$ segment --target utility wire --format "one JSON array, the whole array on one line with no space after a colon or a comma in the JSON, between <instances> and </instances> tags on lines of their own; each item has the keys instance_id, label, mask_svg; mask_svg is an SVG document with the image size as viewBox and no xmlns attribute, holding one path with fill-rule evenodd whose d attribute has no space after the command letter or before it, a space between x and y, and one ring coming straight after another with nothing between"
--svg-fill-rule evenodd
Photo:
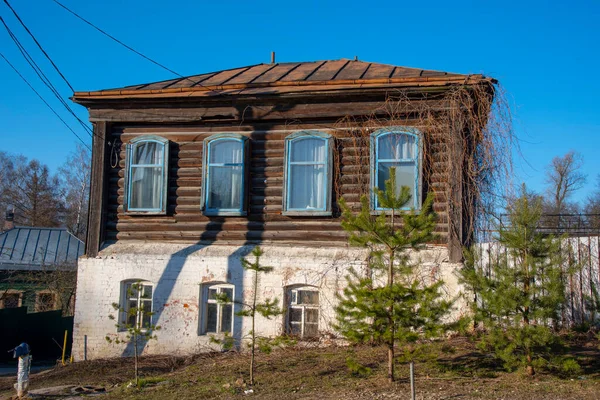
<instances>
[{"instance_id":1,"label":"utility wire","mask_svg":"<svg viewBox=\"0 0 600 400\"><path fill-rule=\"evenodd\" d=\"M0 15L0 21L4 26L13 41L27 62L38 76L40 79L50 90L59 101L67 110L80 124L87 131L90 136L94 135L93 131L78 117L66 101L62 97L58 91L33 58L27 51Z\"/></svg>"},{"instance_id":2,"label":"utility wire","mask_svg":"<svg viewBox=\"0 0 600 400\"><path fill-rule=\"evenodd\" d=\"M95 25L91 22L86 19L70 9L61 3L57 0L51 0L55 3L74 16L109 38L129 50L140 56L148 61L173 74L182 79L188 80L194 84L202 87L206 87L200 83L193 80L189 77L186 77L171 69L147 56L131 47L105 31ZM208 90L217 94L217 95L221 95L221 92L211 89Z\"/></svg>"},{"instance_id":3,"label":"utility wire","mask_svg":"<svg viewBox=\"0 0 600 400\"><path fill-rule=\"evenodd\" d=\"M55 115L79 140L87 149L91 151L91 149L87 143L71 128L68 124L53 108L35 89L26 79L9 61L0 51L0 57L2 57L6 62L19 76L29 87Z\"/></svg>"},{"instance_id":4,"label":"utility wire","mask_svg":"<svg viewBox=\"0 0 600 400\"><path fill-rule=\"evenodd\" d=\"M8 1L9 0L4 0L4 2L13 13L17 19L23 27L31 37L42 52L52 65L57 72L73 92L75 91L73 87L66 78L41 45L33 34L29 29L24 23L17 13L12 7Z\"/></svg>"},{"instance_id":5,"label":"utility wire","mask_svg":"<svg viewBox=\"0 0 600 400\"><path fill-rule=\"evenodd\" d=\"M111 39L124 47L156 65L177 76L181 78L185 78L184 76L176 72L162 64L152 59L131 47L121 41L100 28L68 8L57 0L53 0L55 3L79 19Z\"/></svg>"}]
</instances>

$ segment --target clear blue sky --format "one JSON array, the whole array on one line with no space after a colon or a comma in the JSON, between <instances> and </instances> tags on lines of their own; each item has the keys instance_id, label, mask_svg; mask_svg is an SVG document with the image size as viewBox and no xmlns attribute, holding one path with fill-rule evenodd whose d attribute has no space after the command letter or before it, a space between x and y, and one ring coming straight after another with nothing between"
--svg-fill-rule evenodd
<instances>
[{"instance_id":1,"label":"clear blue sky","mask_svg":"<svg viewBox=\"0 0 600 400\"><path fill-rule=\"evenodd\" d=\"M589 184L575 197L582 200L593 190L600 167L600 112L598 68L600 61L600 1L522 1L482 2L440 1L416 2L322 1L314 2L256 1L62 0L65 5L131 46L184 75L189 75L270 61L270 51L277 51L277 61L304 61L357 57L366 61L463 73L483 73L497 78L508 93L514 106L515 125L525 160L516 157L516 182L524 181L534 190L543 190L544 169L553 157L573 149L583 154ZM50 0L8 0L77 90L92 90L169 79L172 75L118 45L75 18ZM55 171L75 145L75 138L0 58L0 120L1 150L37 158ZM86 134L42 85L17 50L4 29L0 26L0 50L50 102L79 134ZM71 95L68 88L51 69L5 5L0 2L0 14L51 78L65 99ZM85 109L73 104L80 118L87 120Z\"/></svg>"}]
</instances>

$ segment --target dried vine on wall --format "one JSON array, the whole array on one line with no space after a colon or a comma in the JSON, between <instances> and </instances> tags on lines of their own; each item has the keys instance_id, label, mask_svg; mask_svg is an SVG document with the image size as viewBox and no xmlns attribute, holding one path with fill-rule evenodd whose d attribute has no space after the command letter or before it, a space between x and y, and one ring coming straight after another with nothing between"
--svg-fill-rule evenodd
<instances>
[{"instance_id":1,"label":"dried vine on wall","mask_svg":"<svg viewBox=\"0 0 600 400\"><path fill-rule=\"evenodd\" d=\"M351 145L341 146L335 153L338 158L334 164L337 168L334 189L336 199L343 195L341 186L344 179L352 179L352 184L358 187L358 196L371 192L369 171L370 149L369 141L371 134L381 128L399 126L415 128L422 134L421 156L423 193L433 192L437 204L447 204L446 212L454 208L464 208L466 218L462 224L454 224L455 229L463 229L461 237L473 238L490 230L489 226L508 189L512 172L512 150L517 147L512 126L512 117L506 97L500 86L484 79L480 84L453 87L437 93L426 93L404 90L389 93L387 100L370 115L362 118L348 117L338 121L337 128L346 132ZM345 164L342 159L348 156L355 157L351 165ZM453 204L452 198L459 198L459 204ZM452 191L459 191L458 195L449 196ZM346 199L354 203L359 199ZM452 177L460 176L463 182ZM453 168L458 168L453 176Z\"/></svg>"}]
</instances>

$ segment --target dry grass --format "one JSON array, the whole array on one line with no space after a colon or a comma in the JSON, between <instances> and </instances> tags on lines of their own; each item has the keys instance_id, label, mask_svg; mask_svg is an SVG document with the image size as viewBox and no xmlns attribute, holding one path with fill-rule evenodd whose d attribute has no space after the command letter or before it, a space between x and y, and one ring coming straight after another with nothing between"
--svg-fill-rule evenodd
<instances>
[{"instance_id":1,"label":"dry grass","mask_svg":"<svg viewBox=\"0 0 600 400\"><path fill-rule=\"evenodd\" d=\"M512 400L527 399L597 399L600 391L600 373L598 343L584 337L572 342L573 349L584 369L583 376L568 378L541 374L531 379L519 372L506 373L487 355L480 353L470 341L464 338L455 338L447 344L435 344L435 357L427 357L416 365L418 398L431 399L489 399L508 398ZM149 379L142 389L126 388L126 384L133 378L131 361L126 359L102 360L78 363L32 376L32 389L69 384L103 386L110 390L107 399L221 399L249 397L243 393L246 388L243 381L248 379L249 354L213 353L186 357L144 357L141 363L141 374ZM409 395L408 368L404 363L398 366L399 381L391 386L386 381L386 352L384 348L363 346L359 347L296 348L277 351L270 355L259 354L257 360L257 383L254 388L254 396L261 399L377 399L404 397ZM373 370L369 376L355 376L348 371L345 360L351 354ZM14 378L0 378L0 396L10 394Z\"/></svg>"}]
</instances>

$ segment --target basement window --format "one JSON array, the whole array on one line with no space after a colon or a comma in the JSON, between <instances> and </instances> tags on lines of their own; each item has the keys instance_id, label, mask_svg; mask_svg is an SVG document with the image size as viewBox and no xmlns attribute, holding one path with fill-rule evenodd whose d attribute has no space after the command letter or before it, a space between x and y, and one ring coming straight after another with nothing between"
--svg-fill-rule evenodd
<instances>
[{"instance_id":1,"label":"basement window","mask_svg":"<svg viewBox=\"0 0 600 400\"><path fill-rule=\"evenodd\" d=\"M48 311L55 310L57 305L56 302L56 294L48 291L45 291L36 293L35 308L35 312L43 312Z\"/></svg>"},{"instance_id":2,"label":"basement window","mask_svg":"<svg viewBox=\"0 0 600 400\"><path fill-rule=\"evenodd\" d=\"M313 215L326 216L331 215L331 181L332 139L330 135L316 131L300 131L285 138L285 169L283 211L284 215Z\"/></svg>"},{"instance_id":3,"label":"basement window","mask_svg":"<svg viewBox=\"0 0 600 400\"><path fill-rule=\"evenodd\" d=\"M316 287L308 286L297 286L288 289L287 293L288 305L286 321L286 330L288 334L299 337L303 339L318 336L319 309L319 292Z\"/></svg>"},{"instance_id":4,"label":"basement window","mask_svg":"<svg viewBox=\"0 0 600 400\"><path fill-rule=\"evenodd\" d=\"M248 142L247 137L236 134L218 134L205 139L204 145L203 176L203 204L204 214L212 216L223 215L241 216L246 215L246 162Z\"/></svg>"},{"instance_id":5,"label":"basement window","mask_svg":"<svg viewBox=\"0 0 600 400\"><path fill-rule=\"evenodd\" d=\"M122 284L120 325L122 325L122 330L126 330L125 327L131 327L145 329L149 328L152 323L152 304L153 286L150 282L140 281L124 281Z\"/></svg>"},{"instance_id":6,"label":"basement window","mask_svg":"<svg viewBox=\"0 0 600 400\"><path fill-rule=\"evenodd\" d=\"M126 169L125 198L124 204L127 214L147 214L162 215L166 214L169 151L168 140L157 136L142 136L134 139L126 145L127 155Z\"/></svg>"},{"instance_id":7,"label":"basement window","mask_svg":"<svg viewBox=\"0 0 600 400\"><path fill-rule=\"evenodd\" d=\"M394 129L386 128L373 133L371 137L371 178L372 186L384 191L386 180L389 180L391 167L396 169L395 189L396 194L400 194L401 189L404 185L409 188L411 193L411 198L401 210L420 209L420 198L419 194L420 182L420 159L419 136L418 131L411 128L402 128ZM388 210L380 206L376 193L372 190L372 203L374 210L383 211Z\"/></svg>"},{"instance_id":8,"label":"basement window","mask_svg":"<svg viewBox=\"0 0 600 400\"><path fill-rule=\"evenodd\" d=\"M0 294L0 309L17 308L22 306L23 292L19 291L11 290L9 289Z\"/></svg>"},{"instance_id":9,"label":"basement window","mask_svg":"<svg viewBox=\"0 0 600 400\"><path fill-rule=\"evenodd\" d=\"M212 333L218 334L221 333L231 333L233 329L234 315L234 286L229 284L209 284L203 286L203 310L202 327L201 331L203 334Z\"/></svg>"}]
</instances>

